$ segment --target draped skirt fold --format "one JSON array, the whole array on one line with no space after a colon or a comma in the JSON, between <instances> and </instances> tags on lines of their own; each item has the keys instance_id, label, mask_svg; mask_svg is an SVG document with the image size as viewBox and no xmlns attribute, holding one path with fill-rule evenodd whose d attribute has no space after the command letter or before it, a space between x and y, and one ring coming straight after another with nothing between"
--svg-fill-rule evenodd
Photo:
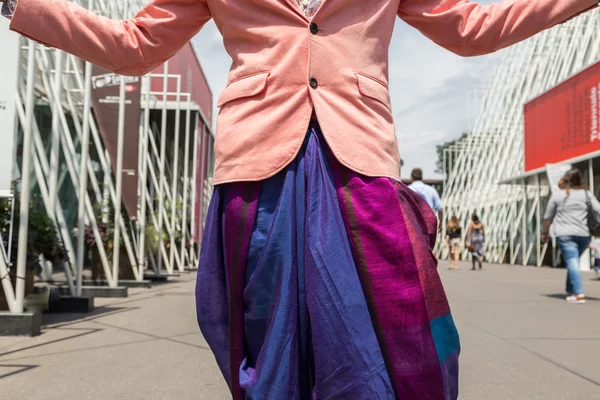
<instances>
[{"instance_id":1,"label":"draped skirt fold","mask_svg":"<svg viewBox=\"0 0 600 400\"><path fill-rule=\"evenodd\" d=\"M201 251L196 290L197 314L199 325L236 400L333 399L385 399L452 400L458 398L458 372L459 338L437 270L437 262L432 252L437 230L436 216L420 196L396 180L363 176L342 166L331 153L317 125L312 124L298 157L275 177L259 182L237 182L217 186L210 204Z\"/></svg>"}]
</instances>

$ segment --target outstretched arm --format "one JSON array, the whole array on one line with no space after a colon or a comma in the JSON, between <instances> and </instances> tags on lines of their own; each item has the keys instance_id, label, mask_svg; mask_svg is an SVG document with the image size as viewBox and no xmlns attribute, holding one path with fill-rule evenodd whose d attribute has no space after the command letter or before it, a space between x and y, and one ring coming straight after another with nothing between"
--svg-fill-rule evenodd
<instances>
[{"instance_id":1,"label":"outstretched arm","mask_svg":"<svg viewBox=\"0 0 600 400\"><path fill-rule=\"evenodd\" d=\"M514 44L553 26L564 22L581 13L597 7L599 0L509 0L485 6L465 0L401 0L398 16L439 45L461 56L473 56L486 54Z\"/></svg>"},{"instance_id":2,"label":"outstretched arm","mask_svg":"<svg viewBox=\"0 0 600 400\"><path fill-rule=\"evenodd\" d=\"M18 0L10 25L11 29L42 44L60 49L115 72L124 75L144 75L169 59L194 36L211 17L206 0L152 0L131 20L117 21L97 15L73 3L63 0ZM3 7L3 11L10 11L7 2ZM3 4L8 0L0 0Z\"/></svg>"}]
</instances>

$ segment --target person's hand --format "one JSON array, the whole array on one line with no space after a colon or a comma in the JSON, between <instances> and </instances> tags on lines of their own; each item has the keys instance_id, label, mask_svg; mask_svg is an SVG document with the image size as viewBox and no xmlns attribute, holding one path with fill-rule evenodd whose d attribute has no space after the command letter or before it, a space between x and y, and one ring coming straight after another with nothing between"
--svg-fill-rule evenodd
<instances>
[{"instance_id":1,"label":"person's hand","mask_svg":"<svg viewBox=\"0 0 600 400\"><path fill-rule=\"evenodd\" d=\"M544 243L548 243L550 240L550 236L547 234L543 234L542 237L542 242Z\"/></svg>"}]
</instances>

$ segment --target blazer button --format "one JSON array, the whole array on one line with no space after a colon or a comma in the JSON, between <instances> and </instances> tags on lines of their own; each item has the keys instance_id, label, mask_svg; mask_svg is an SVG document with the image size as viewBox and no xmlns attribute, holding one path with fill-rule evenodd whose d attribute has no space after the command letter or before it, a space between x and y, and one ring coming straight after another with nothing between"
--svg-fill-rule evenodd
<instances>
[{"instance_id":1,"label":"blazer button","mask_svg":"<svg viewBox=\"0 0 600 400\"><path fill-rule=\"evenodd\" d=\"M313 22L313 23L310 24L310 32L314 35L315 35L319 32L319 28L317 24Z\"/></svg>"},{"instance_id":2,"label":"blazer button","mask_svg":"<svg viewBox=\"0 0 600 400\"><path fill-rule=\"evenodd\" d=\"M318 81L314 78L310 78L309 83L310 87L314 89L316 89L318 86Z\"/></svg>"}]
</instances>

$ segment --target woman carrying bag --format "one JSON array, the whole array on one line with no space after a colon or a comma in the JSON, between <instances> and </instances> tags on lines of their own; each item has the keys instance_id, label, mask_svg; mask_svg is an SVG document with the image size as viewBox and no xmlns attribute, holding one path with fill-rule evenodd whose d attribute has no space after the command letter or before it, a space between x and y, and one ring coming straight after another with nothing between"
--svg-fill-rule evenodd
<instances>
[{"instance_id":1,"label":"woman carrying bag","mask_svg":"<svg viewBox=\"0 0 600 400\"><path fill-rule=\"evenodd\" d=\"M476 214L473 214L471 223L470 223L467 234L468 242L469 242L468 247L469 252L472 254L472 270L476 270L476 261L480 271L482 269L482 265L485 255L485 250L484 246L485 240L485 229L484 225Z\"/></svg>"},{"instance_id":2,"label":"woman carrying bag","mask_svg":"<svg viewBox=\"0 0 600 400\"><path fill-rule=\"evenodd\" d=\"M567 295L566 299L569 303L580 304L585 304L585 297L580 269L580 257L590 244L590 227L595 228L595 222L600 214L600 204L593 194L584 189L582 175L580 171L574 168L567 172L560 181L559 190L552 195L548 203L545 215L543 231L543 242L548 242L550 238L549 230L552 225L552 232L555 237L566 264L567 271L566 290Z\"/></svg>"}]
</instances>

